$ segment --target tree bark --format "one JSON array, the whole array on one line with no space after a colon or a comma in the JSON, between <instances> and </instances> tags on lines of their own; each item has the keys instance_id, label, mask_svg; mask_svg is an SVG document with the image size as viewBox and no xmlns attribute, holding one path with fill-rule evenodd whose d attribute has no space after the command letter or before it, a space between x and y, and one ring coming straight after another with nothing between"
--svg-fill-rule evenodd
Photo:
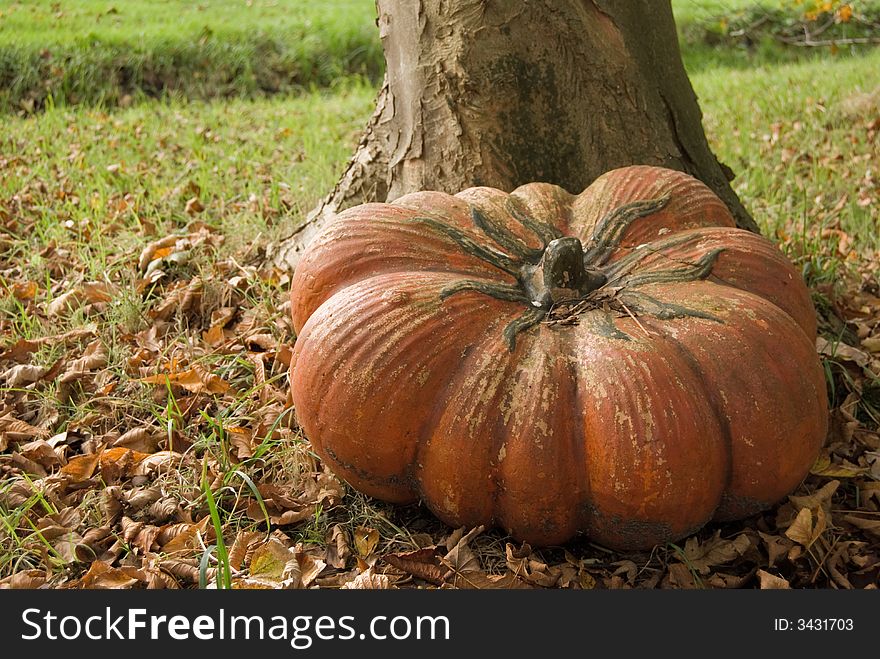
<instances>
[{"instance_id":1,"label":"tree bark","mask_svg":"<svg viewBox=\"0 0 880 659\"><path fill-rule=\"evenodd\" d=\"M375 111L340 181L300 227L274 249L275 263L294 268L304 247L334 214L350 206L371 201L390 201L416 190L437 190L454 193L471 186L486 185L509 191L526 182L546 181L578 194L604 171L632 164L658 165L684 171L702 180L726 202L740 226L757 232L757 227L728 184L733 172L719 163L710 150L701 125L701 112L681 59L670 1L652 0L377 0L378 23L386 60L386 73Z\"/></svg>"}]
</instances>

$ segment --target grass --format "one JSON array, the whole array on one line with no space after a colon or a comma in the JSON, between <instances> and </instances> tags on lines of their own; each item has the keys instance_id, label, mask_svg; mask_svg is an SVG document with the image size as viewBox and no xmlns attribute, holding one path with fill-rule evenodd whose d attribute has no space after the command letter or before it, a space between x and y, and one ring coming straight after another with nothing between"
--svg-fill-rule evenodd
<instances>
[{"instance_id":1,"label":"grass","mask_svg":"<svg viewBox=\"0 0 880 659\"><path fill-rule=\"evenodd\" d=\"M690 77L702 107L707 135L716 154L738 174L733 186L766 233L789 244L792 256L803 261L816 252L830 252L834 257L812 267L826 280L834 279L841 264L856 257L850 250L869 254L880 247L876 174L878 155L876 119L880 110L880 50L864 56L844 59L830 57L823 60L746 69L713 70L695 73ZM830 237L825 231L843 232ZM834 253L835 244L842 252Z\"/></svg>"},{"instance_id":2,"label":"grass","mask_svg":"<svg viewBox=\"0 0 880 659\"><path fill-rule=\"evenodd\" d=\"M0 112L29 112L47 107L77 104L112 106L125 105L150 97L172 97L196 99L261 96L330 85L340 77L357 74L377 79L383 66L372 0L330 0L318 3L301 0L213 0L196 4L179 0L154 0L150 2L111 2L107 0L33 0L31 2L0 2Z\"/></svg>"},{"instance_id":3,"label":"grass","mask_svg":"<svg viewBox=\"0 0 880 659\"><path fill-rule=\"evenodd\" d=\"M164 583L170 574L190 585L229 584L255 543L284 532L305 572L307 554L367 528L379 531L378 553L420 548L443 534L417 507L394 508L349 491L340 507L341 487L323 472L292 423L284 395L292 333L286 299L288 275L265 265L265 243L287 232L332 187L372 109L375 88L352 79L294 96L257 97L237 87L223 103L185 102L178 95L115 109L111 92L93 100L107 107L67 106L74 96L44 96L41 114L5 116L0 124L0 327L7 352L0 366L0 577L18 574L37 580L63 581ZM880 105L880 52L842 56L822 50L791 63L751 57L751 67L721 65L731 59L722 52L714 59L685 51L703 111L708 137L716 154L738 174L733 185L766 234L778 240L814 286L833 286L874 258L879 248L877 174ZM2 4L0 52L38 48L47 29L61 52L82 53L81 37L99 20L102 44L93 53L135 40L151 53L174 30L185 41L207 26L219 49L249 38L270 22L290 35L312 22L314 40L339 26L326 24L330 5L256 2L246 3L167 3L167 12L146 11L143 3L117 3L63 2L57 11L45 2ZM151 463L123 453L80 474L68 468L75 460L113 446L128 435L125 445L150 454L173 447L178 454ZM674 2L682 25L692 24L733 2ZM481 560L504 570L505 537L498 533L480 536ZM369 2L353 3L338 25L361 25ZM114 566L97 575L77 551ZM113 532L97 540L88 533L106 526ZM594 551L593 565L608 559Z\"/></svg>"},{"instance_id":4,"label":"grass","mask_svg":"<svg viewBox=\"0 0 880 659\"><path fill-rule=\"evenodd\" d=\"M384 67L372 0L330 0L321 3L304 0L211 0L193 4L182 0L153 0L149 2L112 2L108 0L34 0L0 3L0 113L28 113L55 106L84 105L108 107L130 105L153 97L201 100L220 98L248 98L291 93L332 84L342 76L360 75L376 82ZM798 29L804 13L816 4L815 0L760 0L672 0L687 65L692 72L721 65L741 67L786 61L823 60L828 49L783 47L770 30ZM865 34L865 25L854 19L836 24L829 34L841 37ZM880 13L878 0L850 2L857 12L869 9L875 19ZM838 56L858 54L865 48L852 44L835 49ZM770 22L750 30L757 19L773 16ZM834 0L835 11L844 4Z\"/></svg>"}]
</instances>

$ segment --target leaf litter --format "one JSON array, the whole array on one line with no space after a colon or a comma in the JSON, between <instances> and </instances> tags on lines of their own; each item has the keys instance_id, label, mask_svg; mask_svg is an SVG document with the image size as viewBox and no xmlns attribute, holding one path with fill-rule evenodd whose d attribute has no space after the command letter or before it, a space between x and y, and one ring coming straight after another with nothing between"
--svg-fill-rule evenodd
<instances>
[{"instance_id":1,"label":"leaf litter","mask_svg":"<svg viewBox=\"0 0 880 659\"><path fill-rule=\"evenodd\" d=\"M683 541L644 552L616 553L580 537L563 547L533 548L492 529L449 529L419 505L393 506L365 498L336 479L311 452L286 401L293 335L285 293L288 275L267 265L260 247L249 245L230 256L227 236L211 222L217 210L195 183L167 193L187 223L166 232L154 221L138 214L138 200L126 191L107 200L109 236L127 221L140 228L138 249L111 251L106 258L119 266L101 280L78 259L75 241L93 239L92 228L59 214L71 242L53 240L38 251L45 270L38 276L24 265L22 244L45 206L72 197L69 181L36 181L0 203L0 240L13 257L0 261L0 281L6 312L0 320L0 511L7 523L0 531L0 588L192 588L213 584L220 567L206 487L217 502L233 588L542 588L593 589L664 588L876 588L880 575L880 252L864 248L841 227L840 213L852 203L864 209L877 203L877 178L860 176L851 197L819 201L805 234L800 226L781 227L776 236L792 258L810 258L804 243L824 248L822 256L847 265L836 283L811 279L821 323L816 352L826 369L831 407L829 436L818 460L797 491L765 512L741 522L712 524ZM762 147L786 165L804 159L785 142L791 129L779 126ZM827 143L802 166L845 167ZM261 211L283 214L267 197L258 204ZM856 120L853 130L877 130ZM125 167L108 173L124 181Z\"/></svg>"}]
</instances>

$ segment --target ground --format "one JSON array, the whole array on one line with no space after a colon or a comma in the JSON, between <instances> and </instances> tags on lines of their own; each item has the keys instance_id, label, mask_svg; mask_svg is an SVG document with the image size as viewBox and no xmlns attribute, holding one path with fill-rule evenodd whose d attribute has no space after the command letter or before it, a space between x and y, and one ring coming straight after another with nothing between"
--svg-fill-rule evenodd
<instances>
[{"instance_id":1,"label":"ground","mask_svg":"<svg viewBox=\"0 0 880 659\"><path fill-rule=\"evenodd\" d=\"M880 320L878 163L880 159L880 51L869 49L878 34L874 3L771 3L790 23L767 19L748 2L675 1L683 51L714 152L737 173L734 187L761 226L801 269L813 292L822 331L816 348L825 367L832 410L828 442L810 475L790 498L746 522L710 525L692 537L642 553L620 554L580 539L563 547L534 550L492 529L448 529L419 506L395 507L361 496L324 470L297 429L285 396L293 335L286 298L290 275L267 265L265 247L301 219L339 175L374 104L377 52L370 0L332 3L323 9L279 13L272 2L163 3L169 11L144 14L125 3L73 1L0 4L0 330L0 587L459 587L654 588L862 588L876 584L880 570ZM307 44L273 70L284 84L260 86L258 37ZM160 60L169 77L161 86L146 84L144 76L102 76L101 71L120 71L120 51L142 72ZM224 83L184 84L209 59L206 71L229 65ZM796 22L823 39L834 36L834 44L786 43ZM166 18L179 7L189 7L178 22ZM33 35L54 35L48 48Z\"/></svg>"}]
</instances>

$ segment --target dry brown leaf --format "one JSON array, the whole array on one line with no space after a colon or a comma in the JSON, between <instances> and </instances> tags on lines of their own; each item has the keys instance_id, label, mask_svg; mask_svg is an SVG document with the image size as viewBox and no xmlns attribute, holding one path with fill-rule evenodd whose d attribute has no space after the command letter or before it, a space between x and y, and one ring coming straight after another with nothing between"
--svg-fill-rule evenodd
<instances>
[{"instance_id":1,"label":"dry brown leaf","mask_svg":"<svg viewBox=\"0 0 880 659\"><path fill-rule=\"evenodd\" d=\"M331 566L338 569L344 569L351 552L346 533L340 524L335 524L332 528L327 544L325 556L325 561Z\"/></svg>"},{"instance_id":2,"label":"dry brown leaf","mask_svg":"<svg viewBox=\"0 0 880 659\"><path fill-rule=\"evenodd\" d=\"M843 516L842 520L875 536L880 537L880 519L875 518L871 519L865 519L852 514L848 514Z\"/></svg>"},{"instance_id":3,"label":"dry brown leaf","mask_svg":"<svg viewBox=\"0 0 880 659\"><path fill-rule=\"evenodd\" d=\"M826 526L826 514L823 508L817 507L815 515L815 522L812 510L808 508L802 508L789 528L785 530L785 535L789 538L809 549L825 530Z\"/></svg>"},{"instance_id":4,"label":"dry brown leaf","mask_svg":"<svg viewBox=\"0 0 880 659\"><path fill-rule=\"evenodd\" d=\"M872 353L876 353L880 352L880 336L873 336L865 338L861 341L861 345L868 351Z\"/></svg>"},{"instance_id":5,"label":"dry brown leaf","mask_svg":"<svg viewBox=\"0 0 880 659\"><path fill-rule=\"evenodd\" d=\"M855 362L859 367L867 367L871 360L869 355L863 351L842 342L831 342L821 337L817 337L816 341L817 351L821 354L832 358Z\"/></svg>"},{"instance_id":6,"label":"dry brown leaf","mask_svg":"<svg viewBox=\"0 0 880 659\"><path fill-rule=\"evenodd\" d=\"M42 439L38 439L19 446L19 451L22 455L48 469L61 465L61 460L59 456L48 442Z\"/></svg>"},{"instance_id":7,"label":"dry brown leaf","mask_svg":"<svg viewBox=\"0 0 880 659\"><path fill-rule=\"evenodd\" d=\"M183 314L196 307L200 301L204 287L204 282L200 278L196 277L187 283L177 282L169 291L165 298L151 310L148 315L153 319L159 321L169 320L175 314Z\"/></svg>"},{"instance_id":8,"label":"dry brown leaf","mask_svg":"<svg viewBox=\"0 0 880 659\"><path fill-rule=\"evenodd\" d=\"M92 477L99 463L100 457L99 453L98 454L82 455L71 458L65 466L61 468L61 473L69 477L72 482L76 483L86 481Z\"/></svg>"},{"instance_id":9,"label":"dry brown leaf","mask_svg":"<svg viewBox=\"0 0 880 659\"><path fill-rule=\"evenodd\" d=\"M266 541L266 534L258 531L239 531L233 543L229 552L229 562L231 567L235 570L240 570L246 559L249 559L258 543Z\"/></svg>"},{"instance_id":10,"label":"dry brown leaf","mask_svg":"<svg viewBox=\"0 0 880 659\"><path fill-rule=\"evenodd\" d=\"M461 589L530 589L533 587L509 572L503 575L491 575L481 571L470 571L468 572L455 574L452 581L452 586Z\"/></svg>"},{"instance_id":11,"label":"dry brown leaf","mask_svg":"<svg viewBox=\"0 0 880 659\"><path fill-rule=\"evenodd\" d=\"M832 480L824 485L821 489L812 494L803 496L790 496L789 499L798 511L804 508L814 509L822 506L827 512L830 511L831 498L841 483L836 480Z\"/></svg>"},{"instance_id":12,"label":"dry brown leaf","mask_svg":"<svg viewBox=\"0 0 880 659\"><path fill-rule=\"evenodd\" d=\"M221 378L200 366L197 366L186 371L173 373L164 373L142 378L138 381L149 384L164 385L169 383L183 388L193 393L224 394L231 391L231 386Z\"/></svg>"},{"instance_id":13,"label":"dry brown leaf","mask_svg":"<svg viewBox=\"0 0 880 659\"><path fill-rule=\"evenodd\" d=\"M37 427L6 414L0 418L0 437L10 441L19 441L32 439L38 437L45 437L49 435L48 431Z\"/></svg>"},{"instance_id":14,"label":"dry brown leaf","mask_svg":"<svg viewBox=\"0 0 880 659\"><path fill-rule=\"evenodd\" d=\"M811 474L832 478L850 478L862 475L868 472L867 468L849 464L833 463L829 454L824 453L818 457L810 471Z\"/></svg>"},{"instance_id":15,"label":"dry brown leaf","mask_svg":"<svg viewBox=\"0 0 880 659\"><path fill-rule=\"evenodd\" d=\"M16 572L0 581L0 589L35 589L43 587L47 582L47 576L46 572L36 569L29 569Z\"/></svg>"},{"instance_id":16,"label":"dry brown leaf","mask_svg":"<svg viewBox=\"0 0 880 659\"><path fill-rule=\"evenodd\" d=\"M122 495L123 498L130 507L135 510L139 510L152 504L161 498L162 494L161 488L157 486L149 487L137 487L133 489L125 491Z\"/></svg>"},{"instance_id":17,"label":"dry brown leaf","mask_svg":"<svg viewBox=\"0 0 880 659\"><path fill-rule=\"evenodd\" d=\"M161 527L156 537L156 541L163 553L170 554L181 552L189 552L201 546L199 538L207 535L212 529L209 516L206 516L196 523L185 523L169 524Z\"/></svg>"},{"instance_id":18,"label":"dry brown leaf","mask_svg":"<svg viewBox=\"0 0 880 659\"><path fill-rule=\"evenodd\" d=\"M253 456L255 448L253 441L253 432L251 429L235 426L231 426L224 428L231 445L234 449L239 460L243 460Z\"/></svg>"},{"instance_id":19,"label":"dry brown leaf","mask_svg":"<svg viewBox=\"0 0 880 659\"><path fill-rule=\"evenodd\" d=\"M466 533L463 533L464 529L458 529L447 541L447 547L450 549L441 561L452 570L457 572L474 571L479 571L481 568L480 562L475 555L469 546L469 542L479 535L485 530L485 526L479 526L470 530ZM459 538L453 544L451 539L455 537Z\"/></svg>"},{"instance_id":20,"label":"dry brown leaf","mask_svg":"<svg viewBox=\"0 0 880 659\"><path fill-rule=\"evenodd\" d=\"M130 576L120 569L116 568L101 560L97 560L92 563L88 571L79 581L77 587L85 589L129 589L138 583L137 579Z\"/></svg>"},{"instance_id":21,"label":"dry brown leaf","mask_svg":"<svg viewBox=\"0 0 880 659\"><path fill-rule=\"evenodd\" d=\"M668 586L681 589L696 589L702 585L697 583L697 578L691 569L683 563L677 562L669 564L667 578L668 582Z\"/></svg>"},{"instance_id":22,"label":"dry brown leaf","mask_svg":"<svg viewBox=\"0 0 880 659\"><path fill-rule=\"evenodd\" d=\"M8 361L23 362L28 360L31 354L39 349L42 344L40 341L29 339L19 339L0 353L0 361Z\"/></svg>"},{"instance_id":23,"label":"dry brown leaf","mask_svg":"<svg viewBox=\"0 0 880 659\"><path fill-rule=\"evenodd\" d=\"M9 388L22 387L41 380L48 370L47 368L28 364L20 364L10 368L2 374L2 380Z\"/></svg>"},{"instance_id":24,"label":"dry brown leaf","mask_svg":"<svg viewBox=\"0 0 880 659\"><path fill-rule=\"evenodd\" d=\"M380 535L378 531L372 528L364 527L358 527L354 533L354 542L355 548L359 556L364 559L368 558L374 551L380 539Z\"/></svg>"},{"instance_id":25,"label":"dry brown leaf","mask_svg":"<svg viewBox=\"0 0 880 659\"><path fill-rule=\"evenodd\" d=\"M731 540L721 538L721 531L717 530L713 537L701 544L695 536L688 538L685 543L684 550L685 563L703 575L707 575L713 566L721 565L731 562L743 554L750 547L750 541L744 533Z\"/></svg>"},{"instance_id":26,"label":"dry brown leaf","mask_svg":"<svg viewBox=\"0 0 880 659\"><path fill-rule=\"evenodd\" d=\"M199 213L204 210L204 206L200 201L198 197L192 197L186 201L185 206L185 212L189 215L194 215Z\"/></svg>"},{"instance_id":27,"label":"dry brown leaf","mask_svg":"<svg viewBox=\"0 0 880 659\"><path fill-rule=\"evenodd\" d=\"M137 451L124 447L114 447L103 450L99 456L99 463L102 473L115 470L125 475L129 475L140 462L147 458L150 454Z\"/></svg>"},{"instance_id":28,"label":"dry brown leaf","mask_svg":"<svg viewBox=\"0 0 880 659\"><path fill-rule=\"evenodd\" d=\"M25 282L14 282L11 287L10 292L14 298L20 301L26 302L34 299L39 289L38 283L31 281Z\"/></svg>"},{"instance_id":29,"label":"dry brown leaf","mask_svg":"<svg viewBox=\"0 0 880 659\"><path fill-rule=\"evenodd\" d=\"M326 567L326 563L322 560L313 556L299 548L294 559L288 562L282 575L281 583L283 588L308 588L313 584L320 574Z\"/></svg>"},{"instance_id":30,"label":"dry brown leaf","mask_svg":"<svg viewBox=\"0 0 880 659\"><path fill-rule=\"evenodd\" d=\"M99 304L111 301L116 293L116 288L105 282L91 281L82 283L60 295L46 306L46 312L48 316L54 316L61 315L87 304Z\"/></svg>"},{"instance_id":31,"label":"dry brown leaf","mask_svg":"<svg viewBox=\"0 0 880 659\"><path fill-rule=\"evenodd\" d=\"M89 344L84 351L83 356L68 363L66 371L61 377L59 382L63 384L68 383L74 380L83 378L92 371L105 368L108 362L108 355L103 343L99 338Z\"/></svg>"},{"instance_id":32,"label":"dry brown leaf","mask_svg":"<svg viewBox=\"0 0 880 659\"><path fill-rule=\"evenodd\" d=\"M182 236L171 235L152 242L144 247L139 257L138 267L140 271L145 271L150 262L158 258L162 258L172 251L170 249L180 240L185 238ZM162 250L166 250L160 255L156 254Z\"/></svg>"},{"instance_id":33,"label":"dry brown leaf","mask_svg":"<svg viewBox=\"0 0 880 659\"><path fill-rule=\"evenodd\" d=\"M773 567L779 559L787 554L791 549L793 545L792 541L782 536L763 533L759 532L760 537L764 540L768 555L768 566Z\"/></svg>"},{"instance_id":34,"label":"dry brown leaf","mask_svg":"<svg viewBox=\"0 0 880 659\"><path fill-rule=\"evenodd\" d=\"M161 433L150 427L137 427L129 430L122 434L112 443L111 447L121 447L130 449L147 454L151 454L156 452L162 437Z\"/></svg>"},{"instance_id":35,"label":"dry brown leaf","mask_svg":"<svg viewBox=\"0 0 880 659\"><path fill-rule=\"evenodd\" d=\"M772 574L761 569L760 568L757 572L761 589L790 589L790 585L788 581L781 577Z\"/></svg>"},{"instance_id":36,"label":"dry brown leaf","mask_svg":"<svg viewBox=\"0 0 880 659\"><path fill-rule=\"evenodd\" d=\"M165 496L160 499L149 506L146 511L146 516L154 522L165 522L177 516L181 510L181 504L178 498L171 496Z\"/></svg>"},{"instance_id":37,"label":"dry brown leaf","mask_svg":"<svg viewBox=\"0 0 880 659\"><path fill-rule=\"evenodd\" d=\"M359 574L352 580L343 584L341 589L366 589L370 590L389 589L394 588L388 576L383 574L377 574L371 566L369 569Z\"/></svg>"},{"instance_id":38,"label":"dry brown leaf","mask_svg":"<svg viewBox=\"0 0 880 659\"><path fill-rule=\"evenodd\" d=\"M164 559L159 562L158 568L191 583L199 583L200 573L199 565L194 561L179 559ZM216 578L217 568L208 568L206 571L206 580L210 583Z\"/></svg>"},{"instance_id":39,"label":"dry brown leaf","mask_svg":"<svg viewBox=\"0 0 880 659\"><path fill-rule=\"evenodd\" d=\"M170 470L176 470L187 463L192 461L191 457L175 451L166 451L168 450L154 453L143 459L136 467L132 475L137 476L148 476L156 472L164 472Z\"/></svg>"},{"instance_id":40,"label":"dry brown leaf","mask_svg":"<svg viewBox=\"0 0 880 659\"><path fill-rule=\"evenodd\" d=\"M449 568L440 564L436 547L428 547L413 551L383 555L382 560L392 566L397 568L410 575L436 585L442 585L452 573Z\"/></svg>"},{"instance_id":41,"label":"dry brown leaf","mask_svg":"<svg viewBox=\"0 0 880 659\"><path fill-rule=\"evenodd\" d=\"M79 562L79 557L80 553L76 550L81 546L83 538L80 534L72 531L68 531L54 539L50 543L57 554L68 564Z\"/></svg>"},{"instance_id":42,"label":"dry brown leaf","mask_svg":"<svg viewBox=\"0 0 880 659\"><path fill-rule=\"evenodd\" d=\"M216 347L224 343L226 339L223 327L216 325L212 325L207 331L203 332L202 337L205 342L212 347Z\"/></svg>"}]
</instances>

